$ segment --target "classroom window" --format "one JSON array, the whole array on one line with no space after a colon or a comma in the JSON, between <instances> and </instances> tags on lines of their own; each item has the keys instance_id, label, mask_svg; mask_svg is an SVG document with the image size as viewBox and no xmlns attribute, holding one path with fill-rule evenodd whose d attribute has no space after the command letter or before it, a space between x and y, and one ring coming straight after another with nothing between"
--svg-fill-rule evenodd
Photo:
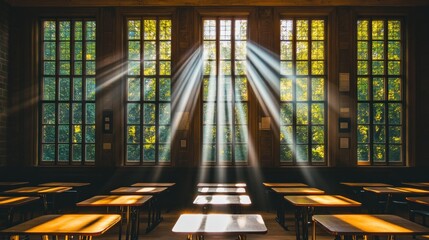
<instances>
[{"instance_id":1,"label":"classroom window","mask_svg":"<svg viewBox=\"0 0 429 240\"><path fill-rule=\"evenodd\" d=\"M379 165L404 164L404 139L405 133L404 112L404 83L405 79L404 68L404 50L403 24L400 19L388 18L362 18L357 21L357 123L357 160L359 165Z\"/></svg>"},{"instance_id":2,"label":"classroom window","mask_svg":"<svg viewBox=\"0 0 429 240\"><path fill-rule=\"evenodd\" d=\"M246 75L247 33L247 19L235 18L209 18L203 19L203 72L202 141L202 163L214 165L230 165L247 164L248 160L248 83Z\"/></svg>"},{"instance_id":3,"label":"classroom window","mask_svg":"<svg viewBox=\"0 0 429 240\"><path fill-rule=\"evenodd\" d=\"M41 72L40 87L41 91L40 112L40 149L39 162L50 164L81 164L94 163L95 159L95 95L96 82L95 78L96 70L96 21L89 19L49 19L41 22Z\"/></svg>"},{"instance_id":4,"label":"classroom window","mask_svg":"<svg viewBox=\"0 0 429 240\"><path fill-rule=\"evenodd\" d=\"M125 135L126 143L126 164L167 164L171 163L170 144L171 122L171 78L172 22L170 19L154 17L145 17L141 18L131 18L127 20L126 47L127 54L126 91L126 109L125 113L126 129Z\"/></svg>"},{"instance_id":5,"label":"classroom window","mask_svg":"<svg viewBox=\"0 0 429 240\"><path fill-rule=\"evenodd\" d=\"M327 66L327 28L326 20L318 18L285 18L280 20L280 125L280 163L286 165L315 165L326 164L326 141L327 137L326 118L327 107L326 100Z\"/></svg>"}]
</instances>

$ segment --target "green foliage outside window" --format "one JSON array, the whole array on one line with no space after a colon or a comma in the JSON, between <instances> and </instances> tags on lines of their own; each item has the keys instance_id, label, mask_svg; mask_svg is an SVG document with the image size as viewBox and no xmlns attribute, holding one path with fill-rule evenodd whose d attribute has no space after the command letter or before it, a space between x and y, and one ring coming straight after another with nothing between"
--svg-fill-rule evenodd
<instances>
[{"instance_id":1,"label":"green foliage outside window","mask_svg":"<svg viewBox=\"0 0 429 240\"><path fill-rule=\"evenodd\" d=\"M91 20L75 19L77 20L42 20L42 47L41 51L42 61L41 100L41 147L40 162L55 164L82 164L95 162L95 74L96 44L95 40L96 22Z\"/></svg>"},{"instance_id":2,"label":"green foliage outside window","mask_svg":"<svg viewBox=\"0 0 429 240\"><path fill-rule=\"evenodd\" d=\"M401 20L395 19L359 19L357 23L357 103L357 154L358 164L381 164L386 165L390 163L403 163L403 138L404 134L403 129L403 85L404 77L402 72L403 66L403 57L402 24Z\"/></svg>"},{"instance_id":3,"label":"green foliage outside window","mask_svg":"<svg viewBox=\"0 0 429 240\"><path fill-rule=\"evenodd\" d=\"M284 19L280 21L280 71L281 75L280 82L280 161L284 164L307 164L322 163L326 162L326 112L325 108L326 102L325 92L326 86L326 21L322 19Z\"/></svg>"},{"instance_id":4,"label":"green foliage outside window","mask_svg":"<svg viewBox=\"0 0 429 240\"><path fill-rule=\"evenodd\" d=\"M137 18L127 20L127 56L128 60L126 118L126 163L137 164L152 164L171 163L170 150L171 116L171 51L172 47L171 42L172 23L170 19L150 18Z\"/></svg>"}]
</instances>

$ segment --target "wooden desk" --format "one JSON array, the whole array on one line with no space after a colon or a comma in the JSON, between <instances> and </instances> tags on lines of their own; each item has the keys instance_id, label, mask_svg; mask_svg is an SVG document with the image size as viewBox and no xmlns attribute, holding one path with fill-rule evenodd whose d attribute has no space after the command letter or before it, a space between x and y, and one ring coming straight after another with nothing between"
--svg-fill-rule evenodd
<instances>
[{"instance_id":1,"label":"wooden desk","mask_svg":"<svg viewBox=\"0 0 429 240\"><path fill-rule=\"evenodd\" d=\"M384 183L372 182L340 182L340 184L350 187L362 188L365 187L391 187L392 185Z\"/></svg>"},{"instance_id":2,"label":"wooden desk","mask_svg":"<svg viewBox=\"0 0 429 240\"><path fill-rule=\"evenodd\" d=\"M168 187L166 188L172 187L176 185L176 183L162 183L146 182L137 182L139 183L135 183L130 186L135 187Z\"/></svg>"},{"instance_id":3,"label":"wooden desk","mask_svg":"<svg viewBox=\"0 0 429 240\"><path fill-rule=\"evenodd\" d=\"M429 188L429 182L402 182L403 185L414 187L427 188Z\"/></svg>"},{"instance_id":4,"label":"wooden desk","mask_svg":"<svg viewBox=\"0 0 429 240\"><path fill-rule=\"evenodd\" d=\"M247 184L245 183L199 183L198 182L197 187L229 187L227 188L236 187L247 187Z\"/></svg>"},{"instance_id":5,"label":"wooden desk","mask_svg":"<svg viewBox=\"0 0 429 240\"><path fill-rule=\"evenodd\" d=\"M0 182L0 186L15 186L28 184L30 182Z\"/></svg>"},{"instance_id":6,"label":"wooden desk","mask_svg":"<svg viewBox=\"0 0 429 240\"><path fill-rule=\"evenodd\" d=\"M202 205L203 207L203 213L207 213L208 212L208 208L213 205L230 205L233 209L233 213L241 213L241 206L249 206L251 203L250 197L247 195L198 195L195 199L193 203L193 204L198 205Z\"/></svg>"},{"instance_id":7,"label":"wooden desk","mask_svg":"<svg viewBox=\"0 0 429 240\"><path fill-rule=\"evenodd\" d=\"M149 201L153 197L149 195L98 195L83 201L76 204L77 206L98 207L120 207L120 211L121 215L125 214L126 218L126 240L133 239L133 240L138 238L139 222L139 209ZM119 232L119 239L121 239L122 231L122 219Z\"/></svg>"},{"instance_id":8,"label":"wooden desk","mask_svg":"<svg viewBox=\"0 0 429 240\"><path fill-rule=\"evenodd\" d=\"M241 194L246 193L246 192L245 188L241 187L205 187L201 187L197 189L199 193L204 193L219 194L217 193L226 194Z\"/></svg>"},{"instance_id":9,"label":"wooden desk","mask_svg":"<svg viewBox=\"0 0 429 240\"><path fill-rule=\"evenodd\" d=\"M71 235L78 235L80 240L81 238L91 240L93 236L100 236L121 220L120 215L114 214L65 214L63 215L47 215L41 216L15 226L0 231L1 233L11 235L10 239L17 240L19 239L19 235L43 235L44 239L48 239L47 235L60 236L66 236L66 240Z\"/></svg>"},{"instance_id":10,"label":"wooden desk","mask_svg":"<svg viewBox=\"0 0 429 240\"><path fill-rule=\"evenodd\" d=\"M47 183L39 184L38 186L55 187L59 186L66 187L72 187L76 188L77 187L81 187L90 185L90 183L82 182L49 182Z\"/></svg>"},{"instance_id":11,"label":"wooden desk","mask_svg":"<svg viewBox=\"0 0 429 240\"><path fill-rule=\"evenodd\" d=\"M363 189L368 192L370 192L379 195L387 195L387 199L385 207L385 212L388 213L390 212L390 207L392 203L394 194L395 195L410 196L423 195L427 195L429 194L429 190L413 188L409 187L364 187Z\"/></svg>"},{"instance_id":12,"label":"wooden desk","mask_svg":"<svg viewBox=\"0 0 429 240\"><path fill-rule=\"evenodd\" d=\"M40 197L18 196L20 197L12 196L0 196L0 208L7 209L8 214L7 219L8 227L12 225L13 223L14 215L16 208L30 204L40 200Z\"/></svg>"},{"instance_id":13,"label":"wooden desk","mask_svg":"<svg viewBox=\"0 0 429 240\"><path fill-rule=\"evenodd\" d=\"M161 210L161 206L160 202L161 196L159 196L167 191L167 187L120 187L109 192L113 194L130 195L153 195L149 202L148 215L148 224L145 232L149 232L152 230L162 221Z\"/></svg>"},{"instance_id":14,"label":"wooden desk","mask_svg":"<svg viewBox=\"0 0 429 240\"><path fill-rule=\"evenodd\" d=\"M193 234L197 235L197 239L204 239L204 235L238 235L238 239L246 239L246 234L266 234L267 229L261 215L255 214L182 214L175 224L172 230L173 232L178 233L187 234L187 239L192 240Z\"/></svg>"},{"instance_id":15,"label":"wooden desk","mask_svg":"<svg viewBox=\"0 0 429 240\"><path fill-rule=\"evenodd\" d=\"M268 188L279 187L308 187L308 185L303 183L265 183L264 181L263 185Z\"/></svg>"},{"instance_id":16,"label":"wooden desk","mask_svg":"<svg viewBox=\"0 0 429 240\"><path fill-rule=\"evenodd\" d=\"M55 195L68 191L72 189L71 187L45 187L38 186L34 187L24 187L8 190L3 193L18 195L37 195L41 197L43 202L43 206L45 211L45 213L47 213L49 209L48 202L48 195L52 195L51 209L54 213L56 211L55 206Z\"/></svg>"},{"instance_id":17,"label":"wooden desk","mask_svg":"<svg viewBox=\"0 0 429 240\"><path fill-rule=\"evenodd\" d=\"M405 235L423 235L429 233L429 228L420 225L403 218L393 215L379 215L357 214L339 214L337 215L315 215L312 217L313 221L313 240L316 240L316 225L318 224L329 233L337 237L350 236L355 237L358 235L362 235L366 236L371 235L382 235L386 236Z\"/></svg>"},{"instance_id":18,"label":"wooden desk","mask_svg":"<svg viewBox=\"0 0 429 240\"><path fill-rule=\"evenodd\" d=\"M296 238L297 240L301 239L306 240L308 239L308 223L311 218L316 207L357 207L361 206L361 203L355 201L345 197L338 195L304 195L302 196L284 196L284 199L289 202L296 207L295 216L295 224Z\"/></svg>"},{"instance_id":19,"label":"wooden desk","mask_svg":"<svg viewBox=\"0 0 429 240\"><path fill-rule=\"evenodd\" d=\"M406 201L407 200L411 202L427 206L429 206L429 196L423 196L419 197L406 197Z\"/></svg>"},{"instance_id":20,"label":"wooden desk","mask_svg":"<svg viewBox=\"0 0 429 240\"><path fill-rule=\"evenodd\" d=\"M324 194L326 193L322 190L316 188L302 187L279 188L278 188L272 188L271 189L276 195L276 211L277 215L276 220L281 226L287 230L289 230L288 229L285 223L285 202L283 197L286 195L319 195Z\"/></svg>"}]
</instances>

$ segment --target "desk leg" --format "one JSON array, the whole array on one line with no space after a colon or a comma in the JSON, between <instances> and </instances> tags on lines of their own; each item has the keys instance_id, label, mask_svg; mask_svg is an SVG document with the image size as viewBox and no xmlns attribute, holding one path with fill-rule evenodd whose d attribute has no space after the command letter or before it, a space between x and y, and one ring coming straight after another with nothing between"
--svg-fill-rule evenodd
<instances>
[{"instance_id":1,"label":"desk leg","mask_svg":"<svg viewBox=\"0 0 429 240\"><path fill-rule=\"evenodd\" d=\"M187 240L192 240L193 238L192 234L188 234L187 236Z\"/></svg>"},{"instance_id":2,"label":"desk leg","mask_svg":"<svg viewBox=\"0 0 429 240\"><path fill-rule=\"evenodd\" d=\"M131 227L130 226L131 224L130 223L131 219L130 206L127 206L126 209L126 240L129 240L130 236Z\"/></svg>"},{"instance_id":3,"label":"desk leg","mask_svg":"<svg viewBox=\"0 0 429 240\"><path fill-rule=\"evenodd\" d=\"M124 210L123 208L125 207L120 207L119 211L121 216L121 219L119 225L119 231L118 229L119 233L118 240L121 240L122 236L122 228L124 217ZM109 213L109 207L107 207L107 213Z\"/></svg>"},{"instance_id":4,"label":"desk leg","mask_svg":"<svg viewBox=\"0 0 429 240\"><path fill-rule=\"evenodd\" d=\"M316 240L316 221L313 221L312 237L312 240Z\"/></svg>"},{"instance_id":5,"label":"desk leg","mask_svg":"<svg viewBox=\"0 0 429 240\"><path fill-rule=\"evenodd\" d=\"M14 213L14 207L10 207L12 208L9 208L8 215L8 222L7 226L9 227L13 225Z\"/></svg>"},{"instance_id":6,"label":"desk leg","mask_svg":"<svg viewBox=\"0 0 429 240\"><path fill-rule=\"evenodd\" d=\"M139 215L139 211L138 207L131 207L130 211L131 213L131 239L134 240L138 239L139 230L138 227L139 226L138 221Z\"/></svg>"},{"instance_id":7,"label":"desk leg","mask_svg":"<svg viewBox=\"0 0 429 240\"><path fill-rule=\"evenodd\" d=\"M392 194L388 194L387 197L385 209L385 213L390 213L392 201L393 200L393 196Z\"/></svg>"},{"instance_id":8,"label":"desk leg","mask_svg":"<svg viewBox=\"0 0 429 240\"><path fill-rule=\"evenodd\" d=\"M300 225L302 221L303 223L303 209L300 207L296 207L295 212L295 228L296 240L300 240L301 232L301 227Z\"/></svg>"},{"instance_id":9,"label":"desk leg","mask_svg":"<svg viewBox=\"0 0 429 240\"><path fill-rule=\"evenodd\" d=\"M282 195L278 195L277 198L277 216L276 221L286 230L288 230L287 226L285 222L285 204L283 200L283 196Z\"/></svg>"},{"instance_id":10,"label":"desk leg","mask_svg":"<svg viewBox=\"0 0 429 240\"><path fill-rule=\"evenodd\" d=\"M244 234L240 234L238 237L238 240L246 240L247 238L248 237Z\"/></svg>"},{"instance_id":11,"label":"desk leg","mask_svg":"<svg viewBox=\"0 0 429 240\"><path fill-rule=\"evenodd\" d=\"M19 235L11 235L9 239L12 240L19 240Z\"/></svg>"}]
</instances>

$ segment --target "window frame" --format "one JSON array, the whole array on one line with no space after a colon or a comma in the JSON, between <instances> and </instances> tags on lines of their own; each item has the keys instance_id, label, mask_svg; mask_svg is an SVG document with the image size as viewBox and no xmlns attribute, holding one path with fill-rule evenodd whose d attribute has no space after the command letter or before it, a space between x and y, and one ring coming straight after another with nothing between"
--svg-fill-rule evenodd
<instances>
[{"instance_id":1,"label":"window frame","mask_svg":"<svg viewBox=\"0 0 429 240\"><path fill-rule=\"evenodd\" d=\"M36 165L73 166L94 166L97 160L97 115L96 94L95 90L97 86L97 57L98 53L97 49L98 41L98 23L97 16L77 15L63 16L44 16L39 18L38 23L38 61L38 66L39 72L37 82L38 86L38 131L37 129L38 141L37 147L38 151ZM52 61L55 62L55 75L50 75L44 74L44 43L47 41L43 39L44 35L44 29L43 25L45 21L53 21L56 23L55 28L55 40L50 40L50 42L55 42L55 59ZM69 74L60 75L60 52L59 23L62 21L70 22L70 40L66 41L70 43L70 59L66 60L70 65L70 70ZM72 104L77 103L82 104L81 119L82 134L81 139L81 161L73 161L72 137L73 133L72 127L73 125L73 111ZM55 139L53 143L48 142L55 145L55 153L53 161L43 161L43 125L54 125L55 131ZM74 43L79 42L74 38L74 37L75 21L82 21L82 38L80 41L82 44L82 74L75 74L74 70L75 62L80 61L75 59L75 48ZM68 125L69 133L68 141L69 157L69 161L59 161L59 144L65 144L58 141L59 131L59 125ZM94 148L94 158L92 162L86 160L86 128L89 125L94 125L94 142L90 143ZM55 100L43 100L44 88L44 77L55 78ZM43 103L51 103L55 104L55 124L43 124ZM58 105L61 103L69 103L69 124L60 124L58 118L59 110ZM60 84L59 85L60 78L69 78L69 100L59 100ZM82 84L82 95L81 100L73 100L73 78L81 78ZM94 81L94 99L89 101L86 97L86 84L85 80L92 77ZM95 26L95 39L89 40L85 38L86 34L86 22L94 22ZM86 106L88 102L94 104L94 124L87 123L87 115ZM92 42L94 43L95 58L90 60L86 59L86 48L85 43ZM94 74L85 74L87 61L94 61Z\"/></svg>"},{"instance_id":2,"label":"window frame","mask_svg":"<svg viewBox=\"0 0 429 240\"><path fill-rule=\"evenodd\" d=\"M408 72L408 35L408 28L407 24L406 13L398 12L391 13L389 12L367 12L363 11L356 14L353 24L353 54L353 71L356 77L355 88L355 113L354 120L356 123L353 129L354 133L354 137L355 149L354 153L356 166L367 166L371 167L378 166L408 166L408 150L409 122L407 116L409 111L407 107L408 97L408 84L411 79ZM384 47L383 49L384 55L383 61L384 73L379 75L373 74L371 69L372 55L372 40L371 23L375 20L383 21L386 30L387 29L389 20L396 20L400 21L401 27L401 38L399 41L401 44L400 50L401 50L399 62L401 61L400 74L396 75L388 73L388 44L389 39L387 38L388 30L384 31L383 41ZM385 162L378 162L374 161L373 152L373 147L374 143L373 136L373 108L374 103L380 103L384 104L384 114L386 119L384 124L386 141L381 145L385 145ZM369 103L369 124L364 124L369 126L368 142L369 148L369 161L359 161L358 154L358 103L360 102ZM368 20L368 39L364 41L368 42L368 75L358 75L358 38L357 34L358 28L357 24L359 20ZM401 160L397 162L393 162L389 161L389 132L388 128L391 126L400 126L401 132L401 144L392 144L401 146ZM397 77L401 78L401 82L400 86L401 92L401 100L397 101L390 101L388 98L389 91L388 84L388 78ZM389 107L388 103L400 103L402 108L401 121L400 125L389 125L389 121L388 117L389 111ZM368 101L358 101L358 77L368 77ZM373 78L383 78L384 96L384 100L373 100Z\"/></svg>"}]
</instances>

